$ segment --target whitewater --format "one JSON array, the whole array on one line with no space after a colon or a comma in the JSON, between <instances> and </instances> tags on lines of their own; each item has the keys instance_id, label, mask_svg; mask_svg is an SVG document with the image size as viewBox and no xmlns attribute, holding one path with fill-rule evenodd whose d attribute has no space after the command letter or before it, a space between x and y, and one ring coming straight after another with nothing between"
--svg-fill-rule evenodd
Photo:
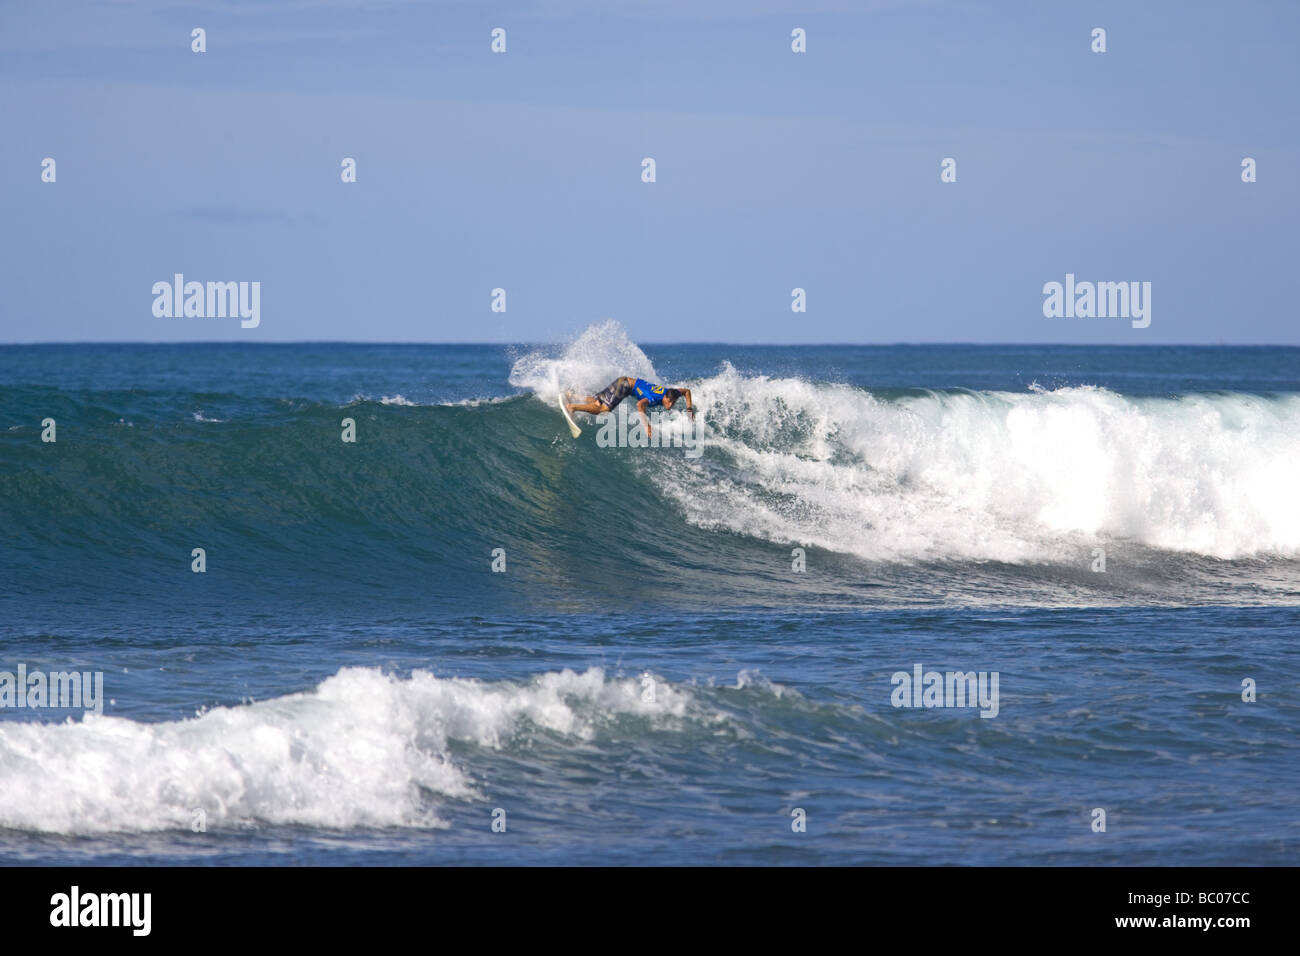
<instances>
[{"instance_id":1,"label":"whitewater","mask_svg":"<svg viewBox=\"0 0 1300 956\"><path fill-rule=\"evenodd\" d=\"M1023 391L927 390L883 396L857 386L741 372L725 359L716 374L669 383L688 385L706 414L714 468L694 468L659 457L644 470L692 524L783 543L790 542L882 561L945 559L1040 563L1072 557L1082 542L1132 541L1156 549L1228 559L1269 555L1294 557L1300 547L1300 497L1293 492L1295 463L1300 461L1300 396L1212 393L1170 397L1126 396L1092 385ZM557 357L535 352L516 360L510 381L548 403L561 388L594 391L620 374L664 381L643 352L614 321L591 327Z\"/></svg>"},{"instance_id":2,"label":"whitewater","mask_svg":"<svg viewBox=\"0 0 1300 956\"><path fill-rule=\"evenodd\" d=\"M1300 349L1194 347L653 345L613 321L552 345L86 345L0 347L0 671L103 673L103 710L0 708L0 859L21 864L358 865L963 864L1222 865L1293 863L1300 787L1300 708L1295 704L1300 597L1300 515L1291 486L1300 443ZM623 374L691 388L706 429L699 457L680 447L601 447L590 419L574 441L553 403L560 389L597 390ZM891 674L996 673L996 709L896 707ZM1095 807L1110 813L1104 839L1089 828ZM44 419L57 420L57 442L42 441Z\"/></svg>"},{"instance_id":3,"label":"whitewater","mask_svg":"<svg viewBox=\"0 0 1300 956\"><path fill-rule=\"evenodd\" d=\"M51 725L35 722L0 724L0 778L13 784L0 801L0 827L65 834L188 829L197 815L215 827L292 823L324 827L387 826L442 827L428 796L464 798L477 797L470 774L456 764L452 742L492 750L528 748L539 735L588 742L619 716L637 716L648 726L669 727L684 720L723 719L693 702L689 688L658 687L653 701L644 701L641 679L608 679L600 668L545 673L524 684L440 678L419 669L403 679L372 668L344 668L309 691L239 706L219 706L182 720L149 724L88 713L82 721Z\"/></svg>"}]
</instances>

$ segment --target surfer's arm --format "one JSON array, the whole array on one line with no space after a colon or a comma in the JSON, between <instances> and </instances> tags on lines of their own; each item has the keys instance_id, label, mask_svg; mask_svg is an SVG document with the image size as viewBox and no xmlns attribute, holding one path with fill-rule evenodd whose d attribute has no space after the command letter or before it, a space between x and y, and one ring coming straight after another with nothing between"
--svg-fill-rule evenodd
<instances>
[{"instance_id":1,"label":"surfer's arm","mask_svg":"<svg viewBox=\"0 0 1300 956\"><path fill-rule=\"evenodd\" d=\"M652 434L652 431L646 410L649 404L649 399L643 398L638 401L636 406L646 427L647 438Z\"/></svg>"},{"instance_id":2,"label":"surfer's arm","mask_svg":"<svg viewBox=\"0 0 1300 956\"><path fill-rule=\"evenodd\" d=\"M691 393L687 387L680 389L686 401L686 409L692 420L694 420L695 410Z\"/></svg>"}]
</instances>

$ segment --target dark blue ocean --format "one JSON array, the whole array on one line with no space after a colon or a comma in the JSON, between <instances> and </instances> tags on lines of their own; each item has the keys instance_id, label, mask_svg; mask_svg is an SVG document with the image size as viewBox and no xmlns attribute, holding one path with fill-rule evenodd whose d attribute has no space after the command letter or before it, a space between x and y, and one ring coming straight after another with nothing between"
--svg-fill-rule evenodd
<instances>
[{"instance_id":1,"label":"dark blue ocean","mask_svg":"<svg viewBox=\"0 0 1300 956\"><path fill-rule=\"evenodd\" d=\"M609 323L565 346L105 345L0 347L0 862L12 864L1295 864L1300 846L1300 350L1287 348L639 346ZM573 440L554 404L559 388L594 391L623 373L690 388L701 413L694 427L677 411L657 418L658 446L605 442L591 418ZM87 674L80 707L18 685L25 675ZM897 679L920 672L931 697ZM983 703L954 693L981 686Z\"/></svg>"}]
</instances>

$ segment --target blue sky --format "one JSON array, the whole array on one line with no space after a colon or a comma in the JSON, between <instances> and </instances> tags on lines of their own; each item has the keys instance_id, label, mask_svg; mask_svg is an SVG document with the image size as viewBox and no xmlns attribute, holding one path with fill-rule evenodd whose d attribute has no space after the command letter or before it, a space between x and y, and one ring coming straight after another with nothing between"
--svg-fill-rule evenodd
<instances>
[{"instance_id":1,"label":"blue sky","mask_svg":"<svg viewBox=\"0 0 1300 956\"><path fill-rule=\"evenodd\" d=\"M1293 289L1300 217L1296 90L1300 90L1300 5L1292 3L790 2L779 0L456 2L97 2L0 5L0 207L5 227L0 341L535 341L563 339L610 316L640 341L1227 343L1300 344ZM1044 318L1042 286L1069 273L1081 280L1152 282L1152 325L1138 330L1122 319ZM194 281L260 281L262 323L253 330L225 318L155 318L151 286L179 272ZM343 156L358 160L358 183L339 181ZM957 159L957 183L940 183L940 160ZM507 53L490 53L492 28L507 29ZM190 29L207 30L207 53L190 52ZM1244 156L1258 161L1258 183L1240 182ZM807 30L808 53L790 52L792 28ZM1107 53L1090 52L1092 28L1107 29ZM790 312L793 287L807 290L807 313ZM641 159L656 159L657 183L641 182ZM40 182L43 158L56 159L57 183ZM490 311L493 288L506 289L506 313Z\"/></svg>"}]
</instances>

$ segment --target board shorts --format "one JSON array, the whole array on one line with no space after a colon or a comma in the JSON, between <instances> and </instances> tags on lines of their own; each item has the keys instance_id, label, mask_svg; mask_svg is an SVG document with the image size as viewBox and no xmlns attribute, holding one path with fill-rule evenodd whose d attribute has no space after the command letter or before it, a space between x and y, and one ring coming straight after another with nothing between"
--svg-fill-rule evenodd
<instances>
[{"instance_id":1,"label":"board shorts","mask_svg":"<svg viewBox=\"0 0 1300 956\"><path fill-rule=\"evenodd\" d=\"M620 378L593 397L598 401L603 404L610 410L614 408L624 399L632 394L633 388Z\"/></svg>"}]
</instances>

